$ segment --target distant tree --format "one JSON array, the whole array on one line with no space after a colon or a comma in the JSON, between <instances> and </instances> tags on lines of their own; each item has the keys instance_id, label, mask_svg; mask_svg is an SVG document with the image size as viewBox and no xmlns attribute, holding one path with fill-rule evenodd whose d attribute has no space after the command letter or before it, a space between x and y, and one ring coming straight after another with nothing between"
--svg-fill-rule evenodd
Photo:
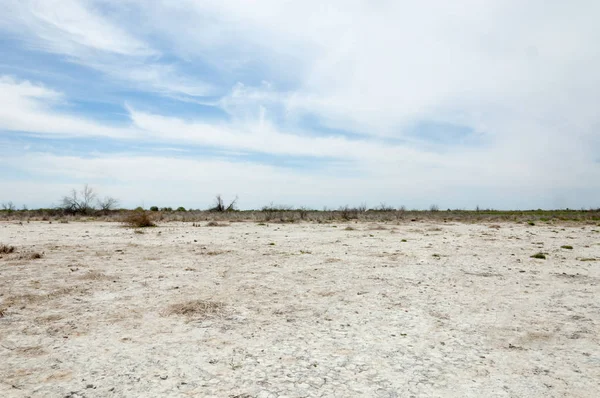
<instances>
[{"instance_id":1,"label":"distant tree","mask_svg":"<svg viewBox=\"0 0 600 398\"><path fill-rule=\"evenodd\" d=\"M176 211L179 212L184 212L186 211L185 207L181 206L177 208Z\"/></svg>"},{"instance_id":2,"label":"distant tree","mask_svg":"<svg viewBox=\"0 0 600 398\"><path fill-rule=\"evenodd\" d=\"M6 203L2 203L2 209L10 213L16 210L16 207L12 201L10 201Z\"/></svg>"},{"instance_id":3,"label":"distant tree","mask_svg":"<svg viewBox=\"0 0 600 398\"><path fill-rule=\"evenodd\" d=\"M112 210L116 208L119 204L118 200L112 197L106 197L102 200L98 200L98 206L101 210L106 211Z\"/></svg>"},{"instance_id":4,"label":"distant tree","mask_svg":"<svg viewBox=\"0 0 600 398\"><path fill-rule=\"evenodd\" d=\"M150 211L155 211L153 212L159 211L159 208L156 206L151 206L150 209Z\"/></svg>"},{"instance_id":5,"label":"distant tree","mask_svg":"<svg viewBox=\"0 0 600 398\"><path fill-rule=\"evenodd\" d=\"M237 195L236 198L227 206L225 206L225 202L220 194L219 194L215 196L215 201L213 205L209 210L210 211L218 212L233 211L237 210L237 203L238 199Z\"/></svg>"},{"instance_id":6,"label":"distant tree","mask_svg":"<svg viewBox=\"0 0 600 398\"><path fill-rule=\"evenodd\" d=\"M96 199L96 194L93 189L86 184L80 192L74 189L71 191L70 195L64 196L61 201L61 208L66 212L74 214L78 213L83 214L88 214L95 209L94 203Z\"/></svg>"}]
</instances>

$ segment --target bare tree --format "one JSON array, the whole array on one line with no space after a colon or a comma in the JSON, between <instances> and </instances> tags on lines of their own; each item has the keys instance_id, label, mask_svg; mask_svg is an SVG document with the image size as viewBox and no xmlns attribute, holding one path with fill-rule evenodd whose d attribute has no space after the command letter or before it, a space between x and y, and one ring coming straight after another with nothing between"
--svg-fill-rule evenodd
<instances>
[{"instance_id":1,"label":"bare tree","mask_svg":"<svg viewBox=\"0 0 600 398\"><path fill-rule=\"evenodd\" d=\"M237 195L236 198L227 206L225 206L225 202L220 194L216 195L215 200L213 207L210 208L209 211L222 212L229 211L233 211L237 210L237 203L238 199Z\"/></svg>"},{"instance_id":2,"label":"bare tree","mask_svg":"<svg viewBox=\"0 0 600 398\"><path fill-rule=\"evenodd\" d=\"M6 203L2 203L2 206L3 210L10 212L12 212L16 210L16 207L12 201L10 201Z\"/></svg>"},{"instance_id":3,"label":"bare tree","mask_svg":"<svg viewBox=\"0 0 600 398\"><path fill-rule=\"evenodd\" d=\"M94 202L96 199L96 194L93 189L86 184L81 191L78 192L77 190L73 189L70 195L63 197L61 201L61 208L67 212L72 213L78 213L87 214L94 210Z\"/></svg>"},{"instance_id":4,"label":"bare tree","mask_svg":"<svg viewBox=\"0 0 600 398\"><path fill-rule=\"evenodd\" d=\"M215 198L215 202L212 208L208 209L211 211L221 212L225 211L224 201L223 200L220 194L217 194Z\"/></svg>"},{"instance_id":5,"label":"bare tree","mask_svg":"<svg viewBox=\"0 0 600 398\"><path fill-rule=\"evenodd\" d=\"M118 205L119 204L118 200L112 197L107 196L103 199L98 201L97 203L99 208L104 211L109 211L115 209Z\"/></svg>"},{"instance_id":6,"label":"bare tree","mask_svg":"<svg viewBox=\"0 0 600 398\"><path fill-rule=\"evenodd\" d=\"M235 199L227 206L226 211L233 211L237 210L237 206L238 196L236 195Z\"/></svg>"}]
</instances>

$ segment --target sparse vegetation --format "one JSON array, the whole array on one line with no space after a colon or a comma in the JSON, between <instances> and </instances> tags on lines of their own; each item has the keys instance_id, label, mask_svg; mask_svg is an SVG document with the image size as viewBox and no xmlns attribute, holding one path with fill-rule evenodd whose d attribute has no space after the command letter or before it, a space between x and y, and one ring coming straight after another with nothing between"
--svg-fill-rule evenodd
<instances>
[{"instance_id":1,"label":"sparse vegetation","mask_svg":"<svg viewBox=\"0 0 600 398\"><path fill-rule=\"evenodd\" d=\"M98 206L102 211L106 212L112 210L114 210L118 205L118 200L112 197L107 197L103 198L105 199L98 200Z\"/></svg>"},{"instance_id":2,"label":"sparse vegetation","mask_svg":"<svg viewBox=\"0 0 600 398\"><path fill-rule=\"evenodd\" d=\"M225 202L220 194L218 194L215 198L215 202L213 206L209 210L209 211L216 212L226 212L233 211L237 210L237 203L238 199L237 195L236 197L229 205L225 206Z\"/></svg>"},{"instance_id":3,"label":"sparse vegetation","mask_svg":"<svg viewBox=\"0 0 600 398\"><path fill-rule=\"evenodd\" d=\"M561 246L561 248L566 249L572 250L573 248L573 246L569 245L565 245Z\"/></svg>"},{"instance_id":4,"label":"sparse vegetation","mask_svg":"<svg viewBox=\"0 0 600 398\"><path fill-rule=\"evenodd\" d=\"M15 252L16 248L13 246L2 244L0 244L0 254L9 254Z\"/></svg>"},{"instance_id":5,"label":"sparse vegetation","mask_svg":"<svg viewBox=\"0 0 600 398\"><path fill-rule=\"evenodd\" d=\"M192 317L199 317L203 318L220 313L224 308L224 304L219 302L204 300L193 300L183 303L170 305L165 312L166 315L180 315Z\"/></svg>"},{"instance_id":6,"label":"sparse vegetation","mask_svg":"<svg viewBox=\"0 0 600 398\"><path fill-rule=\"evenodd\" d=\"M356 208L352 208L347 205L339 208L339 211L342 219L345 220L357 219L358 217L359 210Z\"/></svg>"},{"instance_id":7,"label":"sparse vegetation","mask_svg":"<svg viewBox=\"0 0 600 398\"><path fill-rule=\"evenodd\" d=\"M152 218L146 211L142 210L135 210L127 213L123 219L123 221L128 227L137 228L154 227L156 225Z\"/></svg>"},{"instance_id":8,"label":"sparse vegetation","mask_svg":"<svg viewBox=\"0 0 600 398\"><path fill-rule=\"evenodd\" d=\"M14 205L12 201L8 201L10 202L2 203L2 209L7 212L10 213L14 212L16 210L16 206Z\"/></svg>"},{"instance_id":9,"label":"sparse vegetation","mask_svg":"<svg viewBox=\"0 0 600 398\"><path fill-rule=\"evenodd\" d=\"M544 253L540 252L537 253L533 255L529 257L532 257L530 258L541 259L546 259L546 255Z\"/></svg>"}]
</instances>

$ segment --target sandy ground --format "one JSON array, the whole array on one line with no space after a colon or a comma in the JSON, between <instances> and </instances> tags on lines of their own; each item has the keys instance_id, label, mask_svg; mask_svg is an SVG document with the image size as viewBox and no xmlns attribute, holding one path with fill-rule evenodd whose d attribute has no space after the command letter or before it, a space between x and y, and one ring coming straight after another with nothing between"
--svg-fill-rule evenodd
<instances>
[{"instance_id":1,"label":"sandy ground","mask_svg":"<svg viewBox=\"0 0 600 398\"><path fill-rule=\"evenodd\" d=\"M166 224L137 233L113 223L31 223L0 223L0 243L15 245L18 251L0 258L0 394L4 397L189 397L428 397L599 397L600 389L600 227L514 224L486 225L410 222L398 225L352 224L279 224L233 223L218 228L179 223ZM529 258L536 252L547 252L547 260ZM44 252L41 259L29 259L28 252Z\"/></svg>"}]
</instances>

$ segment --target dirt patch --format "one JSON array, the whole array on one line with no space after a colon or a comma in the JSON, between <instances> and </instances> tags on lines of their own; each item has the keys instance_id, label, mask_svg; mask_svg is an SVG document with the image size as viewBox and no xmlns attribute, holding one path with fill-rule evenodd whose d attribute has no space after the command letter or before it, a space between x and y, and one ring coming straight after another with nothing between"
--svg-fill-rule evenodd
<instances>
[{"instance_id":1,"label":"dirt patch","mask_svg":"<svg viewBox=\"0 0 600 398\"><path fill-rule=\"evenodd\" d=\"M321 223L228 223L228 228L192 228L193 223L162 222L160 227L137 234L117 223L92 222L0 224L0 242L20 242L0 263L0 396L253 396L345 396L442 396L447 397L506 396L595 397L600 389L600 346L599 329L600 261L582 261L598 258L598 235L582 228L563 225L494 224L414 222L381 220L350 224L341 220ZM33 260L16 260L27 251L47 254ZM530 255L542 250L546 259L530 259ZM381 224L388 231L371 228ZM574 249L561 248L568 241Z\"/></svg>"}]
</instances>

